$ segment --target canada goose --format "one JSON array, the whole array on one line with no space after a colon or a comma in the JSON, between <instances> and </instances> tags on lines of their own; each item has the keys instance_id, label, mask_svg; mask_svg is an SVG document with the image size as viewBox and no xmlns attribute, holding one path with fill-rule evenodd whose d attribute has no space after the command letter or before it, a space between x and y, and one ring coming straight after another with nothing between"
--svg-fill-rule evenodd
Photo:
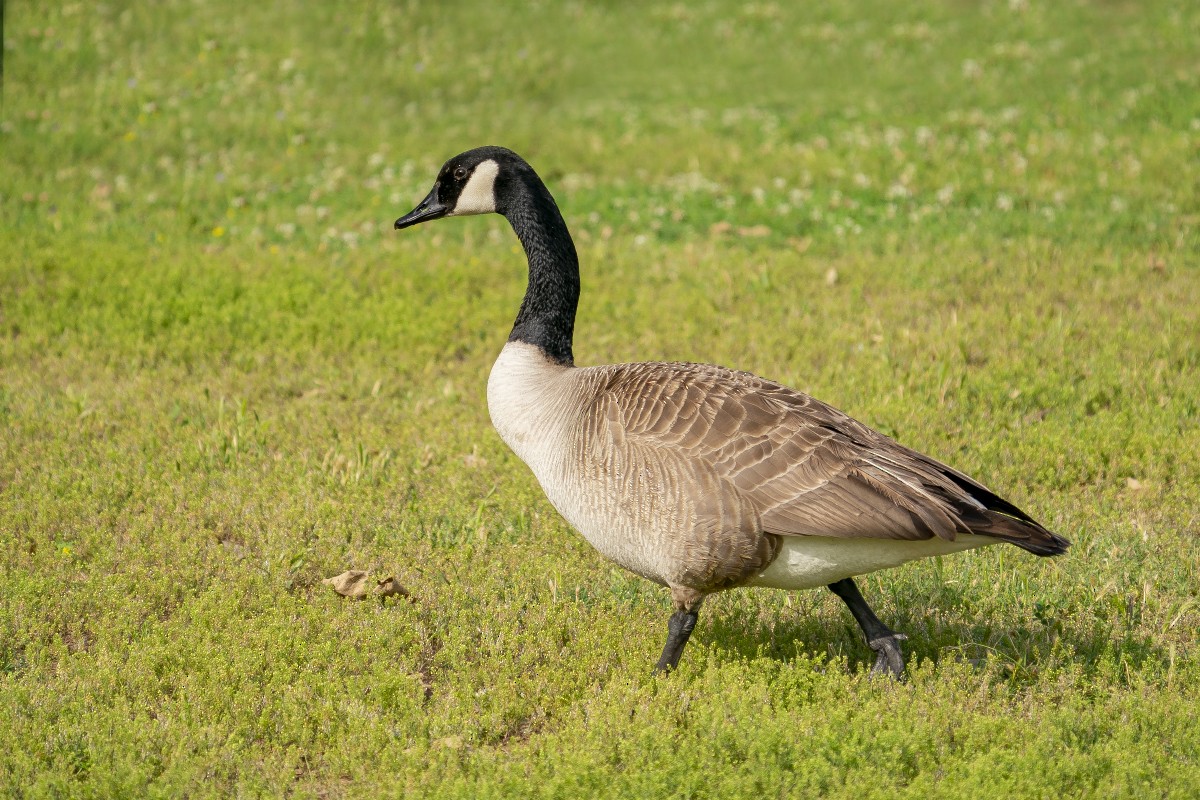
<instances>
[{"instance_id":1,"label":"canada goose","mask_svg":"<svg viewBox=\"0 0 1200 800\"><path fill-rule=\"evenodd\" d=\"M883 625L865 601L851 577L918 559L1007 541L1039 556L1061 554L1070 543L964 474L896 442L814 398L752 374L710 365L683 363L635 363L575 368L571 343L580 287L576 249L555 201L535 171L512 150L484 146L451 158L441 169L431 191L416 208L395 222L396 230L447 216L499 213L508 219L528 256L528 288L511 333L491 371L486 392L491 419L503 440L529 466L553 506L606 558L670 590L674 608L657 671L675 669L707 595L741 585L797 589L826 586L845 602L878 657L872 671L899 677L904 667L899 635Z\"/></svg>"}]
</instances>

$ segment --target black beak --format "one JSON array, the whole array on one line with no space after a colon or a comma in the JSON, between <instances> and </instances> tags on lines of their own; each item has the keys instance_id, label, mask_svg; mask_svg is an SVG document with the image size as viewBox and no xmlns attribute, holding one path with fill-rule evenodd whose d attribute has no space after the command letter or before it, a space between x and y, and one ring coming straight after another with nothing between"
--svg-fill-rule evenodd
<instances>
[{"instance_id":1,"label":"black beak","mask_svg":"<svg viewBox=\"0 0 1200 800\"><path fill-rule=\"evenodd\" d=\"M429 220L441 218L447 214L449 208L438 201L437 195L440 184L436 184L429 194L409 213L396 220L394 227L398 230Z\"/></svg>"}]
</instances>

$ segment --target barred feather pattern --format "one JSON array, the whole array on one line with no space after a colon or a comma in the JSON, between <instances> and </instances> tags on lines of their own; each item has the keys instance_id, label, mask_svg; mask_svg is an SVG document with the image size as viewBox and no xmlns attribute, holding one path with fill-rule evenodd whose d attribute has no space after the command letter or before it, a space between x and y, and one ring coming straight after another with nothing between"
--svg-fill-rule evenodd
<instances>
[{"instance_id":1,"label":"barred feather pattern","mask_svg":"<svg viewBox=\"0 0 1200 800\"><path fill-rule=\"evenodd\" d=\"M900 444L809 395L745 372L697 363L649 362L577 368L554 363L533 346L511 341L497 362L489 382L489 405L496 428L535 474L553 504L601 553L627 568L661 584L708 593L750 582L772 563L789 537L952 542L966 534L974 544L1006 541L1043 556L1064 551L1068 543L966 475ZM913 547L914 558L962 548Z\"/></svg>"}]
</instances>

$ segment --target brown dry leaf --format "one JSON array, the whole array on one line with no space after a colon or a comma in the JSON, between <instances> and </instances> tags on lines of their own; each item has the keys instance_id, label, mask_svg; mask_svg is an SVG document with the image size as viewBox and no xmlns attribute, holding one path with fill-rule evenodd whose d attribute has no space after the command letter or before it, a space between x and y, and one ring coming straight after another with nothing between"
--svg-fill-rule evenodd
<instances>
[{"instance_id":1,"label":"brown dry leaf","mask_svg":"<svg viewBox=\"0 0 1200 800\"><path fill-rule=\"evenodd\" d=\"M367 596L368 588L368 572L361 570L351 570L334 577L323 579L322 583L331 586L336 593L349 598L361 600Z\"/></svg>"},{"instance_id":2,"label":"brown dry leaf","mask_svg":"<svg viewBox=\"0 0 1200 800\"><path fill-rule=\"evenodd\" d=\"M737 230L739 235L743 237L750 237L759 238L771 235L771 228L762 224L747 227L739 227Z\"/></svg>"},{"instance_id":3,"label":"brown dry leaf","mask_svg":"<svg viewBox=\"0 0 1200 800\"><path fill-rule=\"evenodd\" d=\"M731 230L733 226L727 221L718 221L710 226L709 231L710 235L719 236Z\"/></svg>"},{"instance_id":4,"label":"brown dry leaf","mask_svg":"<svg viewBox=\"0 0 1200 800\"><path fill-rule=\"evenodd\" d=\"M378 582L373 593L378 597L383 598L396 596L408 598L411 594L393 577L390 576Z\"/></svg>"},{"instance_id":5,"label":"brown dry leaf","mask_svg":"<svg viewBox=\"0 0 1200 800\"><path fill-rule=\"evenodd\" d=\"M832 286L836 285L839 279L839 275L837 269L830 267L825 274L825 284L828 286Z\"/></svg>"},{"instance_id":6,"label":"brown dry leaf","mask_svg":"<svg viewBox=\"0 0 1200 800\"><path fill-rule=\"evenodd\" d=\"M410 597L409 591L392 576L381 579L373 579L368 571L360 570L351 570L334 577L325 579L321 582L332 587L335 592L342 596L357 600L362 600L372 596L382 599L389 597Z\"/></svg>"}]
</instances>

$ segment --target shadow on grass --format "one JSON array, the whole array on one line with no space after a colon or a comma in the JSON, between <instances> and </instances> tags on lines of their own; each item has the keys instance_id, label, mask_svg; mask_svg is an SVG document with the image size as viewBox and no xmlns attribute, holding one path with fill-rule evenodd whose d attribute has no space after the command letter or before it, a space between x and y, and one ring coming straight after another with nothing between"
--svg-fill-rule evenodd
<instances>
[{"instance_id":1,"label":"shadow on grass","mask_svg":"<svg viewBox=\"0 0 1200 800\"><path fill-rule=\"evenodd\" d=\"M927 662L936 665L950 660L971 664L980 674L988 673L1018 687L1034 684L1048 672L1070 670L1086 681L1099 679L1125 686L1154 674L1165 674L1171 659L1167 650L1134 631L1124 631L1100 617L1006 620L972 615L969 600L950 587L941 588L935 601L924 598L896 598L904 610L879 611L886 625L908 636L904 649L908 667ZM701 641L724 659L770 658L784 662L803 656L850 672L869 671L876 658L849 612L838 604L836 610L819 598L795 608L781 608L773 618L766 609L750 615L737 605L721 608L701 617L694 641Z\"/></svg>"}]
</instances>

